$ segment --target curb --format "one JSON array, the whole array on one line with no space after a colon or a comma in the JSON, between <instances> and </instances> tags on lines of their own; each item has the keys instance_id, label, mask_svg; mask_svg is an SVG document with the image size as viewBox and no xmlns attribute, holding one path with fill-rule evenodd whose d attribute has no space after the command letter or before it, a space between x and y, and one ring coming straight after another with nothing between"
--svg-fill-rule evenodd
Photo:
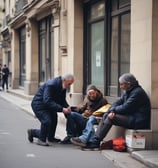
<instances>
[{"instance_id":1,"label":"curb","mask_svg":"<svg viewBox=\"0 0 158 168\"><path fill-rule=\"evenodd\" d=\"M131 156L135 159L139 161L152 168L158 168L157 155L158 157L158 152L156 149L155 151L153 150L150 151L150 150L146 151L138 151L140 152L135 151L131 153Z\"/></svg>"},{"instance_id":2,"label":"curb","mask_svg":"<svg viewBox=\"0 0 158 168\"><path fill-rule=\"evenodd\" d=\"M157 155L158 157L158 150L146 151L134 151L130 153L118 152L111 150L102 150L101 153L103 155L110 160L119 168L134 168L132 167L145 168L149 167L152 168L158 168ZM1 97L7 101L15 105L30 115L34 117L35 117L31 107L31 102L30 98L26 99L25 100L23 96L18 96L20 91L19 90L17 94L11 93L13 91L9 91L9 93L7 92L1 92L0 97ZM58 123L56 132L57 136L64 138L66 135L66 119L63 113L58 113Z\"/></svg>"}]
</instances>

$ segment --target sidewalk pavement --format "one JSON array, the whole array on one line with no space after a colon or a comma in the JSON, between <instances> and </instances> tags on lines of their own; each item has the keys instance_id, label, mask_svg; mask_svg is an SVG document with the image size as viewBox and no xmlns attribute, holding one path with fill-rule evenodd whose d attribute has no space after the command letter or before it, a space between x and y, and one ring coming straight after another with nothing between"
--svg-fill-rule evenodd
<instances>
[{"instance_id":1,"label":"sidewalk pavement","mask_svg":"<svg viewBox=\"0 0 158 168\"><path fill-rule=\"evenodd\" d=\"M144 150L140 151L124 152L116 152L112 150L102 150L101 152L104 156L110 160L119 168L158 168L158 150ZM16 89L12 90L9 90L9 92L6 92L0 91L0 97L19 107L21 109L34 117L35 117L33 112L31 108L31 101L33 96L28 96L23 93L24 91L20 89ZM58 117L58 121L59 123L57 129L57 134L60 138L64 138L66 134L65 131L65 118L63 114L59 112Z\"/></svg>"}]
</instances>

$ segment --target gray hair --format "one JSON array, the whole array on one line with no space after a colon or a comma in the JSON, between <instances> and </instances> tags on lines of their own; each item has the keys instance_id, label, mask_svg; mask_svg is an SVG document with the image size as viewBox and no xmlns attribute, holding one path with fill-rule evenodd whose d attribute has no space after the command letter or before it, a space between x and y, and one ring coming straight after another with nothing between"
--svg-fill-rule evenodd
<instances>
[{"instance_id":1,"label":"gray hair","mask_svg":"<svg viewBox=\"0 0 158 168\"><path fill-rule=\"evenodd\" d=\"M119 79L119 82L122 83L131 83L129 84L134 85L137 81L134 75L129 73L124 73L126 74L121 75Z\"/></svg>"},{"instance_id":2,"label":"gray hair","mask_svg":"<svg viewBox=\"0 0 158 168\"><path fill-rule=\"evenodd\" d=\"M62 75L62 80L74 80L74 76L71 74L67 73L67 74Z\"/></svg>"}]
</instances>

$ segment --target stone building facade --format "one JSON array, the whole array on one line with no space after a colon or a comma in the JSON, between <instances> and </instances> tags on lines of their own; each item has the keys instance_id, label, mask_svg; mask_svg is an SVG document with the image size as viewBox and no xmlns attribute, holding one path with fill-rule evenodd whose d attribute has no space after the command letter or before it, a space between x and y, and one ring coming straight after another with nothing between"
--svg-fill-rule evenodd
<instances>
[{"instance_id":1,"label":"stone building facade","mask_svg":"<svg viewBox=\"0 0 158 168\"><path fill-rule=\"evenodd\" d=\"M130 72L134 74L151 99L152 107L151 129L152 133L151 143L154 148L158 148L158 129L157 125L158 113L158 79L157 75L158 69L158 49L157 45L158 41L158 13L157 9L158 5L158 0L79 0L25 0L13 1L5 0L10 4L5 6L5 8L10 8L11 13L5 13L5 18L8 24L4 26L1 33L3 37L3 62L9 64L12 74L11 87L14 89L22 88L26 95L33 95L42 83L51 78L68 72L75 75L75 82L71 88L68 98L70 104L74 105L81 104L87 85L92 83L98 86L107 98L110 103L117 99L121 94L118 83L118 76L125 72Z\"/></svg>"}]
</instances>

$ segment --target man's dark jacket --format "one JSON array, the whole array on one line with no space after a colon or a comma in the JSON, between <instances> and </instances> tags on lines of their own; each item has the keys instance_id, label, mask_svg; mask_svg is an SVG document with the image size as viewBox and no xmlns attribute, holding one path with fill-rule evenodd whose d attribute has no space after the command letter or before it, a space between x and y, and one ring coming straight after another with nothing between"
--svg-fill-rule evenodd
<instances>
[{"instance_id":1,"label":"man's dark jacket","mask_svg":"<svg viewBox=\"0 0 158 168\"><path fill-rule=\"evenodd\" d=\"M2 73L4 73L2 76L3 79L7 79L9 75L9 68L7 67L3 68L2 69Z\"/></svg>"},{"instance_id":2,"label":"man's dark jacket","mask_svg":"<svg viewBox=\"0 0 158 168\"><path fill-rule=\"evenodd\" d=\"M115 112L117 114L125 115L128 116L129 121L128 119L129 128L132 129L149 129L150 127L151 108L151 106L149 98L145 92L142 88L137 82L133 87L125 92L121 98L114 103L112 105L110 109L111 110Z\"/></svg>"},{"instance_id":3,"label":"man's dark jacket","mask_svg":"<svg viewBox=\"0 0 158 168\"><path fill-rule=\"evenodd\" d=\"M31 105L34 112L38 112L44 110L49 111L61 112L63 107L68 107L68 104L66 100L66 89L63 89L62 84L62 80L61 76L59 77L57 77L51 80L49 80L43 85L39 88L32 101Z\"/></svg>"}]
</instances>

